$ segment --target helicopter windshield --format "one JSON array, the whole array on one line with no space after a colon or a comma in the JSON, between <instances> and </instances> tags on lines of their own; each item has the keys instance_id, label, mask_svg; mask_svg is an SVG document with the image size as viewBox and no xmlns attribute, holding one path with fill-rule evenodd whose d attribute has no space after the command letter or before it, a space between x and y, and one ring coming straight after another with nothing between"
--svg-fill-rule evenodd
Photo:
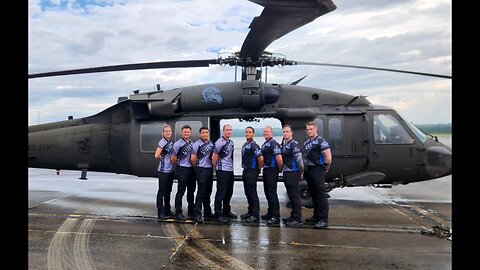
<instances>
[{"instance_id":1,"label":"helicopter windshield","mask_svg":"<svg viewBox=\"0 0 480 270\"><path fill-rule=\"evenodd\" d=\"M396 118L392 115L383 114L374 115L374 120L373 124L374 132L374 142L377 144L412 144L414 140L413 140L405 129Z\"/></svg>"},{"instance_id":2,"label":"helicopter windshield","mask_svg":"<svg viewBox=\"0 0 480 270\"><path fill-rule=\"evenodd\" d=\"M414 133L417 137L422 143L426 141L427 139L427 135L425 134L414 125L411 123L406 121L406 122L408 126Z\"/></svg>"}]
</instances>

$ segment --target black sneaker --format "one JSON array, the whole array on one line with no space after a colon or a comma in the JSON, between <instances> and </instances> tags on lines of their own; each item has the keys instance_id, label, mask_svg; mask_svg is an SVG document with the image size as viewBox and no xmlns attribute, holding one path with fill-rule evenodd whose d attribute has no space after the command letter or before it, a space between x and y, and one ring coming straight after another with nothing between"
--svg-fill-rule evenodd
<instances>
[{"instance_id":1,"label":"black sneaker","mask_svg":"<svg viewBox=\"0 0 480 270\"><path fill-rule=\"evenodd\" d=\"M213 213L209 212L205 213L204 214L204 219L215 219L215 217Z\"/></svg>"},{"instance_id":2,"label":"black sneaker","mask_svg":"<svg viewBox=\"0 0 480 270\"><path fill-rule=\"evenodd\" d=\"M253 216L248 217L250 218L245 219L246 222L251 223L259 223L260 221L259 217L256 217L252 215Z\"/></svg>"},{"instance_id":3,"label":"black sneaker","mask_svg":"<svg viewBox=\"0 0 480 270\"><path fill-rule=\"evenodd\" d=\"M229 213L224 213L223 216L227 218L231 218L233 219L237 218L237 215L231 212L227 212Z\"/></svg>"},{"instance_id":4,"label":"black sneaker","mask_svg":"<svg viewBox=\"0 0 480 270\"><path fill-rule=\"evenodd\" d=\"M203 223L204 221L204 219L203 219L201 214L197 214L199 215L195 215L193 219L195 222L199 223Z\"/></svg>"},{"instance_id":5,"label":"black sneaker","mask_svg":"<svg viewBox=\"0 0 480 270\"><path fill-rule=\"evenodd\" d=\"M271 218L266 221L268 225L278 224L280 223L280 219L277 217L273 217Z\"/></svg>"},{"instance_id":6,"label":"black sneaker","mask_svg":"<svg viewBox=\"0 0 480 270\"><path fill-rule=\"evenodd\" d=\"M328 227L328 223L324 221L319 221L318 223L314 224L314 228L319 229L327 229Z\"/></svg>"},{"instance_id":7,"label":"black sneaker","mask_svg":"<svg viewBox=\"0 0 480 270\"><path fill-rule=\"evenodd\" d=\"M246 213L244 214L243 214L240 216L242 220L243 219L247 219L251 217L253 215L250 213Z\"/></svg>"},{"instance_id":8,"label":"black sneaker","mask_svg":"<svg viewBox=\"0 0 480 270\"><path fill-rule=\"evenodd\" d=\"M303 224L302 222L298 221L292 219L292 220L286 222L285 225L289 227L301 225Z\"/></svg>"},{"instance_id":9,"label":"black sneaker","mask_svg":"<svg viewBox=\"0 0 480 270\"><path fill-rule=\"evenodd\" d=\"M161 220L165 220L169 217L164 213L160 213L158 216L158 220L160 221Z\"/></svg>"},{"instance_id":10,"label":"black sneaker","mask_svg":"<svg viewBox=\"0 0 480 270\"><path fill-rule=\"evenodd\" d=\"M311 216L313 217L307 218L306 217L305 222L310 223L315 223L319 222L319 219L317 217Z\"/></svg>"},{"instance_id":11,"label":"black sneaker","mask_svg":"<svg viewBox=\"0 0 480 270\"><path fill-rule=\"evenodd\" d=\"M268 213L264 215L261 215L261 219L266 220L268 220L273 217Z\"/></svg>"},{"instance_id":12,"label":"black sneaker","mask_svg":"<svg viewBox=\"0 0 480 270\"><path fill-rule=\"evenodd\" d=\"M165 212L165 216L166 214L167 218L174 218L175 217L175 213L170 210L166 211Z\"/></svg>"},{"instance_id":13,"label":"black sneaker","mask_svg":"<svg viewBox=\"0 0 480 270\"><path fill-rule=\"evenodd\" d=\"M228 223L229 221L228 219L221 215L215 218L216 223L217 222L222 223Z\"/></svg>"},{"instance_id":14,"label":"black sneaker","mask_svg":"<svg viewBox=\"0 0 480 270\"><path fill-rule=\"evenodd\" d=\"M182 213L178 213L175 215L175 219L181 221L185 221L186 219L186 218Z\"/></svg>"}]
</instances>

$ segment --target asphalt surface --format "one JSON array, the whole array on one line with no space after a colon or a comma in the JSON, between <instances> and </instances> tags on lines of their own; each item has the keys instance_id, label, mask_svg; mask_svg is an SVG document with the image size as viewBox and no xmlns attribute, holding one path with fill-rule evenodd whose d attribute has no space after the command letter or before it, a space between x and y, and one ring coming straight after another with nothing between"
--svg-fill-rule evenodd
<instances>
[{"instance_id":1,"label":"asphalt surface","mask_svg":"<svg viewBox=\"0 0 480 270\"><path fill-rule=\"evenodd\" d=\"M451 228L451 177L394 187L390 189L377 189L370 187L361 187L337 189L330 192L330 226L328 230L318 230L308 223L293 229L282 225L270 227L263 223L253 225L241 222L239 218L227 224L218 224L210 220L203 224L168 222L157 222L155 200L158 179L92 172L87 173L88 180L79 180L80 171L62 171L57 176L55 170L29 169L28 251L29 269L230 269L452 269L452 238L428 233L441 226ZM236 182L232 202L233 213L241 214L247 212L242 183ZM289 217L290 210L287 206L287 196L282 182L278 186L282 217ZM258 186L262 214L266 213L267 203L261 182ZM312 216L312 209L303 208L303 219ZM177 189L174 183L173 195Z\"/></svg>"},{"instance_id":2,"label":"asphalt surface","mask_svg":"<svg viewBox=\"0 0 480 270\"><path fill-rule=\"evenodd\" d=\"M239 217L227 224L219 224L209 220L200 225L190 221L181 223L173 221L157 222L155 201L158 183L156 178L140 178L133 176L93 172L87 173L88 180L79 180L80 171L61 171L58 176L55 170L29 168L28 225L28 269L261 269L452 269L452 176L422 182L385 188L361 187L335 189L330 192L329 228L325 230L314 229L310 223L293 228L284 225L268 226L263 222L256 224L243 223ZM247 211L247 203L241 182L236 182L231 210L240 215ZM282 218L290 215L287 196L283 183L279 183L278 190ZM266 213L267 205L261 182L257 187L262 214ZM312 209L302 208L303 219L312 216ZM451 146L451 137L447 137L445 142ZM172 201L177 188L174 183Z\"/></svg>"}]
</instances>

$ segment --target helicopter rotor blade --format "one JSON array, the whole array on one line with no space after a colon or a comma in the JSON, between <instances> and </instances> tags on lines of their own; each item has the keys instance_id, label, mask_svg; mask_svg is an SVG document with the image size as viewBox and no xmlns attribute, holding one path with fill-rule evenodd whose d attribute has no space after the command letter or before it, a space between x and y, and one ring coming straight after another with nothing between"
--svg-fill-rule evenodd
<instances>
[{"instance_id":1,"label":"helicopter rotor blade","mask_svg":"<svg viewBox=\"0 0 480 270\"><path fill-rule=\"evenodd\" d=\"M119 71L138 70L149 69L172 68L179 68L202 67L208 67L212 64L218 64L218 59L206 59L204 60L194 60L172 61L157 62L139 63L133 64L115 65L81 69L67 70L51 72L31 74L27 75L29 79L34 78L47 77L69 75L79 74L94 73L106 72Z\"/></svg>"},{"instance_id":2,"label":"helicopter rotor blade","mask_svg":"<svg viewBox=\"0 0 480 270\"><path fill-rule=\"evenodd\" d=\"M262 53L272 42L290 32L310 22L323 15L335 10L337 6L330 0L306 0L302 1L294 0L249 0L265 7L260 15L254 18L249 26L250 30L242 46L240 53L240 58L245 60L249 58L254 61L258 59Z\"/></svg>"},{"instance_id":3,"label":"helicopter rotor blade","mask_svg":"<svg viewBox=\"0 0 480 270\"><path fill-rule=\"evenodd\" d=\"M340 64L322 63L311 62L291 61L293 62L297 65L314 65L321 66L342 67L351 68L364 69L375 70L393 72L404 73L418 75L434 77L450 79L452 79L452 76L446 75L437 74L420 72L404 70L393 69L381 68L365 66L349 65Z\"/></svg>"}]
</instances>

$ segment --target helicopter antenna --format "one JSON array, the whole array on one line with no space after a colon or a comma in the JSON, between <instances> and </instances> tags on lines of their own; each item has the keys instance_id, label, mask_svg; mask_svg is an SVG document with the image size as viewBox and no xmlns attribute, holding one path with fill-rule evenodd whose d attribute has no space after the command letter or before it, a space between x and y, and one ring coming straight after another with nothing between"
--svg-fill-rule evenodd
<instances>
[{"instance_id":1,"label":"helicopter antenna","mask_svg":"<svg viewBox=\"0 0 480 270\"><path fill-rule=\"evenodd\" d=\"M289 84L292 85L296 85L308 76L309 75L306 75L301 78Z\"/></svg>"}]
</instances>

